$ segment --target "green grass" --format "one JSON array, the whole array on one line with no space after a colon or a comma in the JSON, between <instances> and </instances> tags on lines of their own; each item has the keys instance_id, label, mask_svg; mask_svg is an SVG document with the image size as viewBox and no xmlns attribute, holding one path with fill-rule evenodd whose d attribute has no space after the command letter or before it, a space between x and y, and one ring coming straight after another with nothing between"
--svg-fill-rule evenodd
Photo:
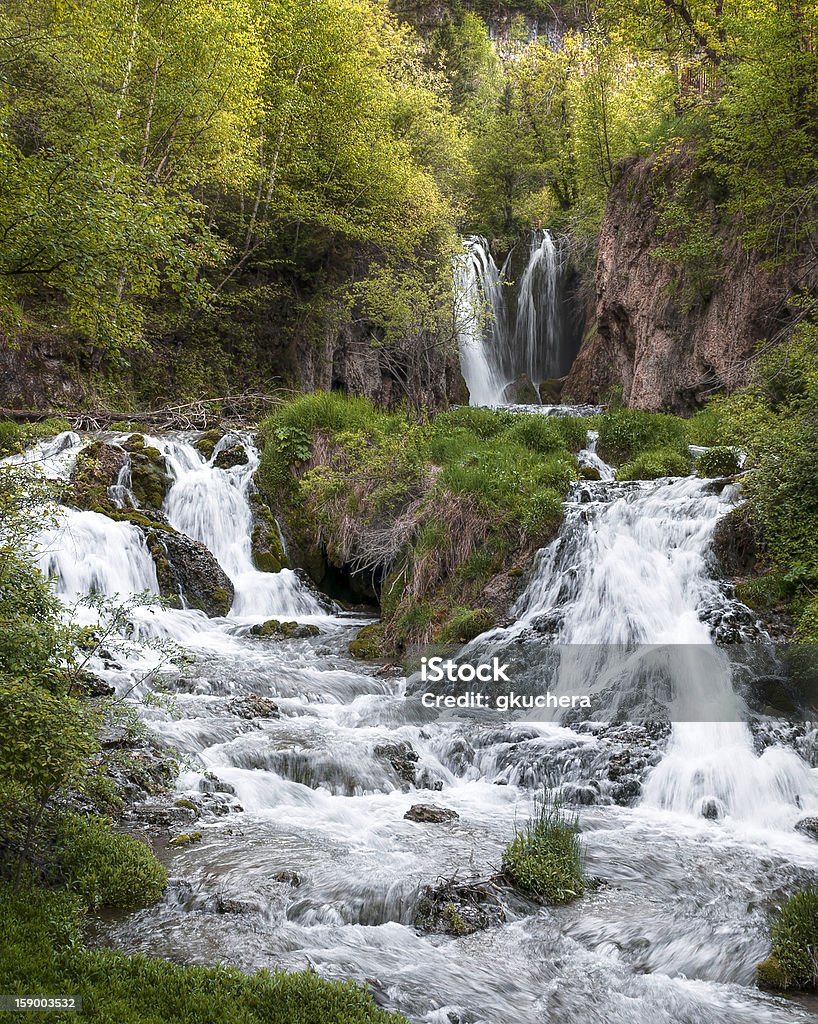
<instances>
[{"instance_id":1,"label":"green grass","mask_svg":"<svg viewBox=\"0 0 818 1024\"><path fill-rule=\"evenodd\" d=\"M535 813L505 848L503 855L503 869L510 881L526 895L540 902L558 904L568 903L582 894L585 888L582 848L577 821L566 816L559 800L551 797L546 793L538 802Z\"/></svg>"},{"instance_id":2,"label":"green grass","mask_svg":"<svg viewBox=\"0 0 818 1024\"><path fill-rule=\"evenodd\" d=\"M608 411L598 417L599 452L606 461L615 464L631 462L639 455L648 451L661 450L673 451L682 456L687 456L688 430L686 421L671 415L622 408Z\"/></svg>"},{"instance_id":3,"label":"green grass","mask_svg":"<svg viewBox=\"0 0 818 1024\"><path fill-rule=\"evenodd\" d=\"M617 472L617 480L651 480L667 477L676 477L688 475L690 467L690 459L686 454L682 454L671 448L660 448L640 452L630 461L623 464Z\"/></svg>"},{"instance_id":4,"label":"green grass","mask_svg":"<svg viewBox=\"0 0 818 1024\"><path fill-rule=\"evenodd\" d=\"M5 887L0 887L0 992L13 995L72 995L82 997L82 1019L100 1024L201 1024L207 1020L224 1024L406 1024L404 1017L379 1009L366 990L351 982L329 982L314 973L259 972L248 976L231 967L184 966L143 955L128 956L112 950L88 950L81 945L82 901L65 893L28 890L16 897ZM76 1013L48 1013L48 1020L57 1024L76 1024Z\"/></svg>"},{"instance_id":5,"label":"green grass","mask_svg":"<svg viewBox=\"0 0 818 1024\"><path fill-rule=\"evenodd\" d=\"M772 927L772 949L770 957L757 967L758 982L766 987L781 989L815 989L818 985L818 887L813 886L793 895L782 908Z\"/></svg>"}]
</instances>

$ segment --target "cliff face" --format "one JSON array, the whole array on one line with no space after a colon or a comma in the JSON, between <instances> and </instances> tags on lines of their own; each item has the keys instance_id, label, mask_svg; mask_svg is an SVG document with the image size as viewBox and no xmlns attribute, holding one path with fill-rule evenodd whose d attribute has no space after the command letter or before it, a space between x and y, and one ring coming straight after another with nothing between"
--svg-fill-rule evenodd
<instances>
[{"instance_id":1,"label":"cliff face","mask_svg":"<svg viewBox=\"0 0 818 1024\"><path fill-rule=\"evenodd\" d=\"M758 342L775 334L792 314L785 304L787 296L814 285L807 268L797 262L769 269L758 255L746 252L728 224L720 223L714 209L705 209L721 242L721 255L709 296L690 300L691 276L697 268L685 270L657 259L659 215L653 198L654 160L639 158L624 164L610 195L600 235L594 295L588 314L589 327L563 392L571 401L598 402L613 386L622 385L624 401L631 407L684 413L696 408L706 394L716 389L737 387L746 380Z\"/></svg>"}]
</instances>

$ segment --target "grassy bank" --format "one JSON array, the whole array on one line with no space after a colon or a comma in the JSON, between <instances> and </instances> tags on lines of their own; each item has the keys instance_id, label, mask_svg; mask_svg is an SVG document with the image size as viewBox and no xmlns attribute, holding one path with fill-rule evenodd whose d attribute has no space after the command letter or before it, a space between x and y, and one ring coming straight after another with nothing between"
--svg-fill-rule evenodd
<instances>
[{"instance_id":1,"label":"grassy bank","mask_svg":"<svg viewBox=\"0 0 818 1024\"><path fill-rule=\"evenodd\" d=\"M68 893L28 888L14 895L7 886L0 888L0 991L10 995L70 995L82 999L82 1019L107 1024L197 1024L210 1020L226 1024L393 1024L405 1024L405 1018L379 1009L365 990L351 982L328 982L313 973L260 972L247 976L235 968L184 966L142 955L127 956L112 950L89 950L82 946L81 933L84 908L80 899ZM49 1012L49 1021L76 1021L76 1013Z\"/></svg>"},{"instance_id":2,"label":"grassy bank","mask_svg":"<svg viewBox=\"0 0 818 1024\"><path fill-rule=\"evenodd\" d=\"M562 520L562 503L570 483L578 475L576 452L585 444L587 423L580 419L562 419L462 407L421 423L401 413L385 414L366 401L320 392L298 398L280 408L261 425L264 447L259 479L268 502L284 517L291 551L320 584L335 570L378 592L383 616L382 641L393 651L414 643L465 641L488 627L505 609L533 552L553 537Z\"/></svg>"}]
</instances>

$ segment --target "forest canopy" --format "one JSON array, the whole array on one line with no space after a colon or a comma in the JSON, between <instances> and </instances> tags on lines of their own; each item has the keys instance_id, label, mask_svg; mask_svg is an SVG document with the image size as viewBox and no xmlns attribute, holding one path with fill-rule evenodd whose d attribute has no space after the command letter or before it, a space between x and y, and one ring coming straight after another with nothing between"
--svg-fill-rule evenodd
<instances>
[{"instance_id":1,"label":"forest canopy","mask_svg":"<svg viewBox=\"0 0 818 1024\"><path fill-rule=\"evenodd\" d=\"M284 318L282 330L313 344L331 321L358 316L404 382L418 371L417 346L452 347L450 266L461 233L483 233L502 250L534 225L568 233L591 254L610 190L628 157L655 159L655 198L663 224L656 257L698 266L704 276L719 263L715 222L734 222L745 245L774 260L803 249L814 230L818 151L818 4L733 0L591 0L549 8L537 3L502 9L479 4L393 10L384 0L165 0L105 4L95 0L8 0L0 17L0 325L10 339L54 332L98 364L161 338L176 337L179 361L217 339L220 354L200 357L212 369L259 341L252 327L236 328L236 309ZM187 368L193 388L207 375Z\"/></svg>"}]
</instances>

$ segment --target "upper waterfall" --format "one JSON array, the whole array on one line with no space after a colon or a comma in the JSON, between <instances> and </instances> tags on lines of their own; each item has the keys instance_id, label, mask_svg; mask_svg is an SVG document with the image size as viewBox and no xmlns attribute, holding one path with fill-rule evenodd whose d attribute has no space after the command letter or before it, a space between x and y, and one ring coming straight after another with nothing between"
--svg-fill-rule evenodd
<instances>
[{"instance_id":1,"label":"upper waterfall","mask_svg":"<svg viewBox=\"0 0 818 1024\"><path fill-rule=\"evenodd\" d=\"M471 405L495 406L513 404L508 395L508 386L523 374L536 386L542 381L565 372L563 344L566 335L563 292L564 260L558 243L547 230L533 232L524 265L516 283L511 274L516 255L513 249L498 269L486 238L473 235L464 241L464 251L455 263L455 284L458 301L458 332L462 370L469 392Z\"/></svg>"}]
</instances>

